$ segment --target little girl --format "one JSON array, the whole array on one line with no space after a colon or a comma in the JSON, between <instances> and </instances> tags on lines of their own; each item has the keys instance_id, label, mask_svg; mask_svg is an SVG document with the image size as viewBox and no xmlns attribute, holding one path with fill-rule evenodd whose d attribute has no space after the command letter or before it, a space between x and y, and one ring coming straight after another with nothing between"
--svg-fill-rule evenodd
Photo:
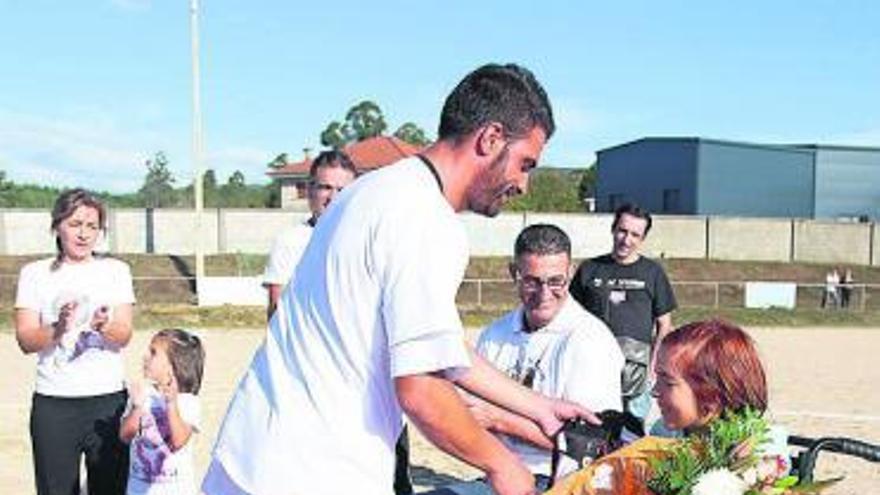
<instances>
[{"instance_id":1,"label":"little girl","mask_svg":"<svg viewBox=\"0 0 880 495\"><path fill-rule=\"evenodd\" d=\"M130 445L130 465L127 494L197 494L193 468L192 435L200 429L200 406L196 396L200 388L204 365L205 353L199 338L181 329L163 329L154 336L144 357L143 372L147 385L129 384L129 402L120 427L120 438Z\"/></svg>"}]
</instances>

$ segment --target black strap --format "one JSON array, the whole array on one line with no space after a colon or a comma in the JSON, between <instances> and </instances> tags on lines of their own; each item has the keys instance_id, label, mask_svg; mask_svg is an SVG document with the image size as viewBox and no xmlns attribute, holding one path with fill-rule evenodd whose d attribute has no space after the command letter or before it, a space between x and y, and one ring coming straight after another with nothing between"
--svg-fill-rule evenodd
<instances>
[{"instance_id":1,"label":"black strap","mask_svg":"<svg viewBox=\"0 0 880 495\"><path fill-rule=\"evenodd\" d=\"M561 453L559 446L559 438L565 428L560 428L552 438L554 446L551 455L551 467L548 485L547 487L548 491L554 484L557 474Z\"/></svg>"},{"instance_id":2,"label":"black strap","mask_svg":"<svg viewBox=\"0 0 880 495\"><path fill-rule=\"evenodd\" d=\"M436 169L433 163L425 156L421 154L415 155L422 161L432 174L436 180L441 193L443 193L444 189L442 181L439 174Z\"/></svg>"}]
</instances>

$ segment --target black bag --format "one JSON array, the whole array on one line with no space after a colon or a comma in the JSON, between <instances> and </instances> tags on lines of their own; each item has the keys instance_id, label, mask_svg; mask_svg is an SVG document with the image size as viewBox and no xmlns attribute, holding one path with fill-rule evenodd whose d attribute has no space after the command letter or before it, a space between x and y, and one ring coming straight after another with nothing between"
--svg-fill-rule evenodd
<instances>
[{"instance_id":1,"label":"black bag","mask_svg":"<svg viewBox=\"0 0 880 495\"><path fill-rule=\"evenodd\" d=\"M556 478L560 459L563 455L572 459L581 467L585 464L606 455L638 438L645 436L641 420L630 413L611 410L607 410L597 414L602 423L597 426L582 419L568 420L554 438L554 448L551 459L551 486Z\"/></svg>"},{"instance_id":2,"label":"black bag","mask_svg":"<svg viewBox=\"0 0 880 495\"><path fill-rule=\"evenodd\" d=\"M646 391L648 384L648 370L651 353L651 348L650 344L628 337L616 337L625 359L625 363L621 377L621 389L622 395L626 400L640 395Z\"/></svg>"}]
</instances>

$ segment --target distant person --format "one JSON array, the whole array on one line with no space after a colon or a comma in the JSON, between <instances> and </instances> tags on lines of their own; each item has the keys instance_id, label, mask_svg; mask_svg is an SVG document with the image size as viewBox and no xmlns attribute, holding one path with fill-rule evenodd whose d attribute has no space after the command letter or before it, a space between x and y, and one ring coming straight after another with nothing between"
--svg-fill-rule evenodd
<instances>
[{"instance_id":1,"label":"distant person","mask_svg":"<svg viewBox=\"0 0 880 495\"><path fill-rule=\"evenodd\" d=\"M510 267L521 303L516 309L496 320L481 333L477 346L477 352L509 377L542 394L576 402L594 410L621 410L620 374L625 361L616 341L604 323L586 311L568 295L568 285L572 273L570 240L563 230L553 225L537 224L525 228L515 240L514 259ZM553 443L533 422L480 401L474 401L472 407L481 423L491 431L498 433L504 442L526 465L535 477L537 489L543 491L549 486L551 479L551 458ZM494 493L483 479L448 486L429 493L436 495L446 494L473 495ZM559 474L564 474L578 467L562 465Z\"/></svg>"},{"instance_id":2,"label":"distant person","mask_svg":"<svg viewBox=\"0 0 880 495\"><path fill-rule=\"evenodd\" d=\"M821 306L823 308L830 306L833 308L840 306L840 293L839 295L840 275L836 268L833 268L827 272L825 278L825 288L822 299Z\"/></svg>"},{"instance_id":3,"label":"distant person","mask_svg":"<svg viewBox=\"0 0 880 495\"><path fill-rule=\"evenodd\" d=\"M850 305L853 289L854 279L851 268L847 268L841 278L840 285L840 300L842 308L848 308Z\"/></svg>"},{"instance_id":4,"label":"distant person","mask_svg":"<svg viewBox=\"0 0 880 495\"><path fill-rule=\"evenodd\" d=\"M310 168L307 195L311 216L305 222L285 228L276 238L272 247L264 273L263 284L268 292L267 318L271 318L282 290L292 278L300 258L311 237L314 226L338 192L351 183L357 177L357 170L350 158L342 151L332 150L320 153L313 161Z\"/></svg>"},{"instance_id":5,"label":"distant person","mask_svg":"<svg viewBox=\"0 0 880 495\"><path fill-rule=\"evenodd\" d=\"M293 493L315 495L351 493L391 494L395 460L394 447L403 424L402 412L439 448L485 471L497 494L532 494L535 483L529 471L500 441L480 427L456 391L455 385L535 421L547 435L556 431L568 417L592 415L582 407L536 394L502 375L467 348L455 298L468 261L467 236L457 212L467 210L488 216L496 215L508 199L524 192L545 143L555 128L547 95L532 74L520 66L490 64L473 71L458 84L444 104L437 141L418 156L408 158L363 177L346 190L318 223L290 287L284 292L268 332L229 405L202 488L205 495Z\"/></svg>"},{"instance_id":6,"label":"distant person","mask_svg":"<svg viewBox=\"0 0 880 495\"><path fill-rule=\"evenodd\" d=\"M135 301L129 266L120 260L94 254L95 245L106 228L106 212L102 203L85 189L75 188L61 193L53 207L51 225L57 249L56 257L31 262L22 268L18 282L15 306L15 327L18 344L24 354L37 354L37 369L30 424L37 495L71 495L79 492L81 456L85 456L88 492L92 495L119 494L125 491L128 469L128 450L117 435L127 396L124 387L122 349L129 343L132 331L132 307Z\"/></svg>"},{"instance_id":7,"label":"distant person","mask_svg":"<svg viewBox=\"0 0 880 495\"><path fill-rule=\"evenodd\" d=\"M582 262L572 281L570 290L575 299L588 311L606 323L617 338L626 359L622 381L623 396L626 410L643 419L647 416L651 406L650 388L653 377L653 364L659 342L673 329L671 313L677 306L673 289L661 265L641 255L640 249L652 226L652 219L649 212L633 204L624 204L615 211L612 227L613 248L611 253Z\"/></svg>"},{"instance_id":8,"label":"distant person","mask_svg":"<svg viewBox=\"0 0 880 495\"><path fill-rule=\"evenodd\" d=\"M126 495L164 495L197 494L193 462L193 435L201 430L201 409L197 396L201 386L205 359L205 352L199 337L180 329L162 329L152 338L143 362L143 377L147 383L135 382L129 387L129 402L119 430L120 439L130 445L130 467Z\"/></svg>"}]
</instances>

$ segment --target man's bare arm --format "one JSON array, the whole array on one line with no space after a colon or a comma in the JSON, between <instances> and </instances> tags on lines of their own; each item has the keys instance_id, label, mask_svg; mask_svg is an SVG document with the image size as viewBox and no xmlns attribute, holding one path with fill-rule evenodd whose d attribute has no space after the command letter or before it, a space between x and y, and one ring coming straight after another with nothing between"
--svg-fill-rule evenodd
<instances>
[{"instance_id":1,"label":"man's bare arm","mask_svg":"<svg viewBox=\"0 0 880 495\"><path fill-rule=\"evenodd\" d=\"M534 493L534 481L532 475L515 455L504 447L500 441L481 427L467 408L452 384L445 378L432 374L418 374L395 378L395 387L400 404L413 424L433 443L442 450L476 467L484 472L496 493L500 495L521 495Z\"/></svg>"},{"instance_id":2,"label":"man's bare arm","mask_svg":"<svg viewBox=\"0 0 880 495\"><path fill-rule=\"evenodd\" d=\"M558 399L552 399L537 393L515 382L499 371L483 358L469 348L472 365L466 372L456 378L456 384L468 391L496 405L535 421L546 436L552 436L561 428L565 420L580 416L596 424L600 422L591 411L575 403Z\"/></svg>"}]
</instances>

